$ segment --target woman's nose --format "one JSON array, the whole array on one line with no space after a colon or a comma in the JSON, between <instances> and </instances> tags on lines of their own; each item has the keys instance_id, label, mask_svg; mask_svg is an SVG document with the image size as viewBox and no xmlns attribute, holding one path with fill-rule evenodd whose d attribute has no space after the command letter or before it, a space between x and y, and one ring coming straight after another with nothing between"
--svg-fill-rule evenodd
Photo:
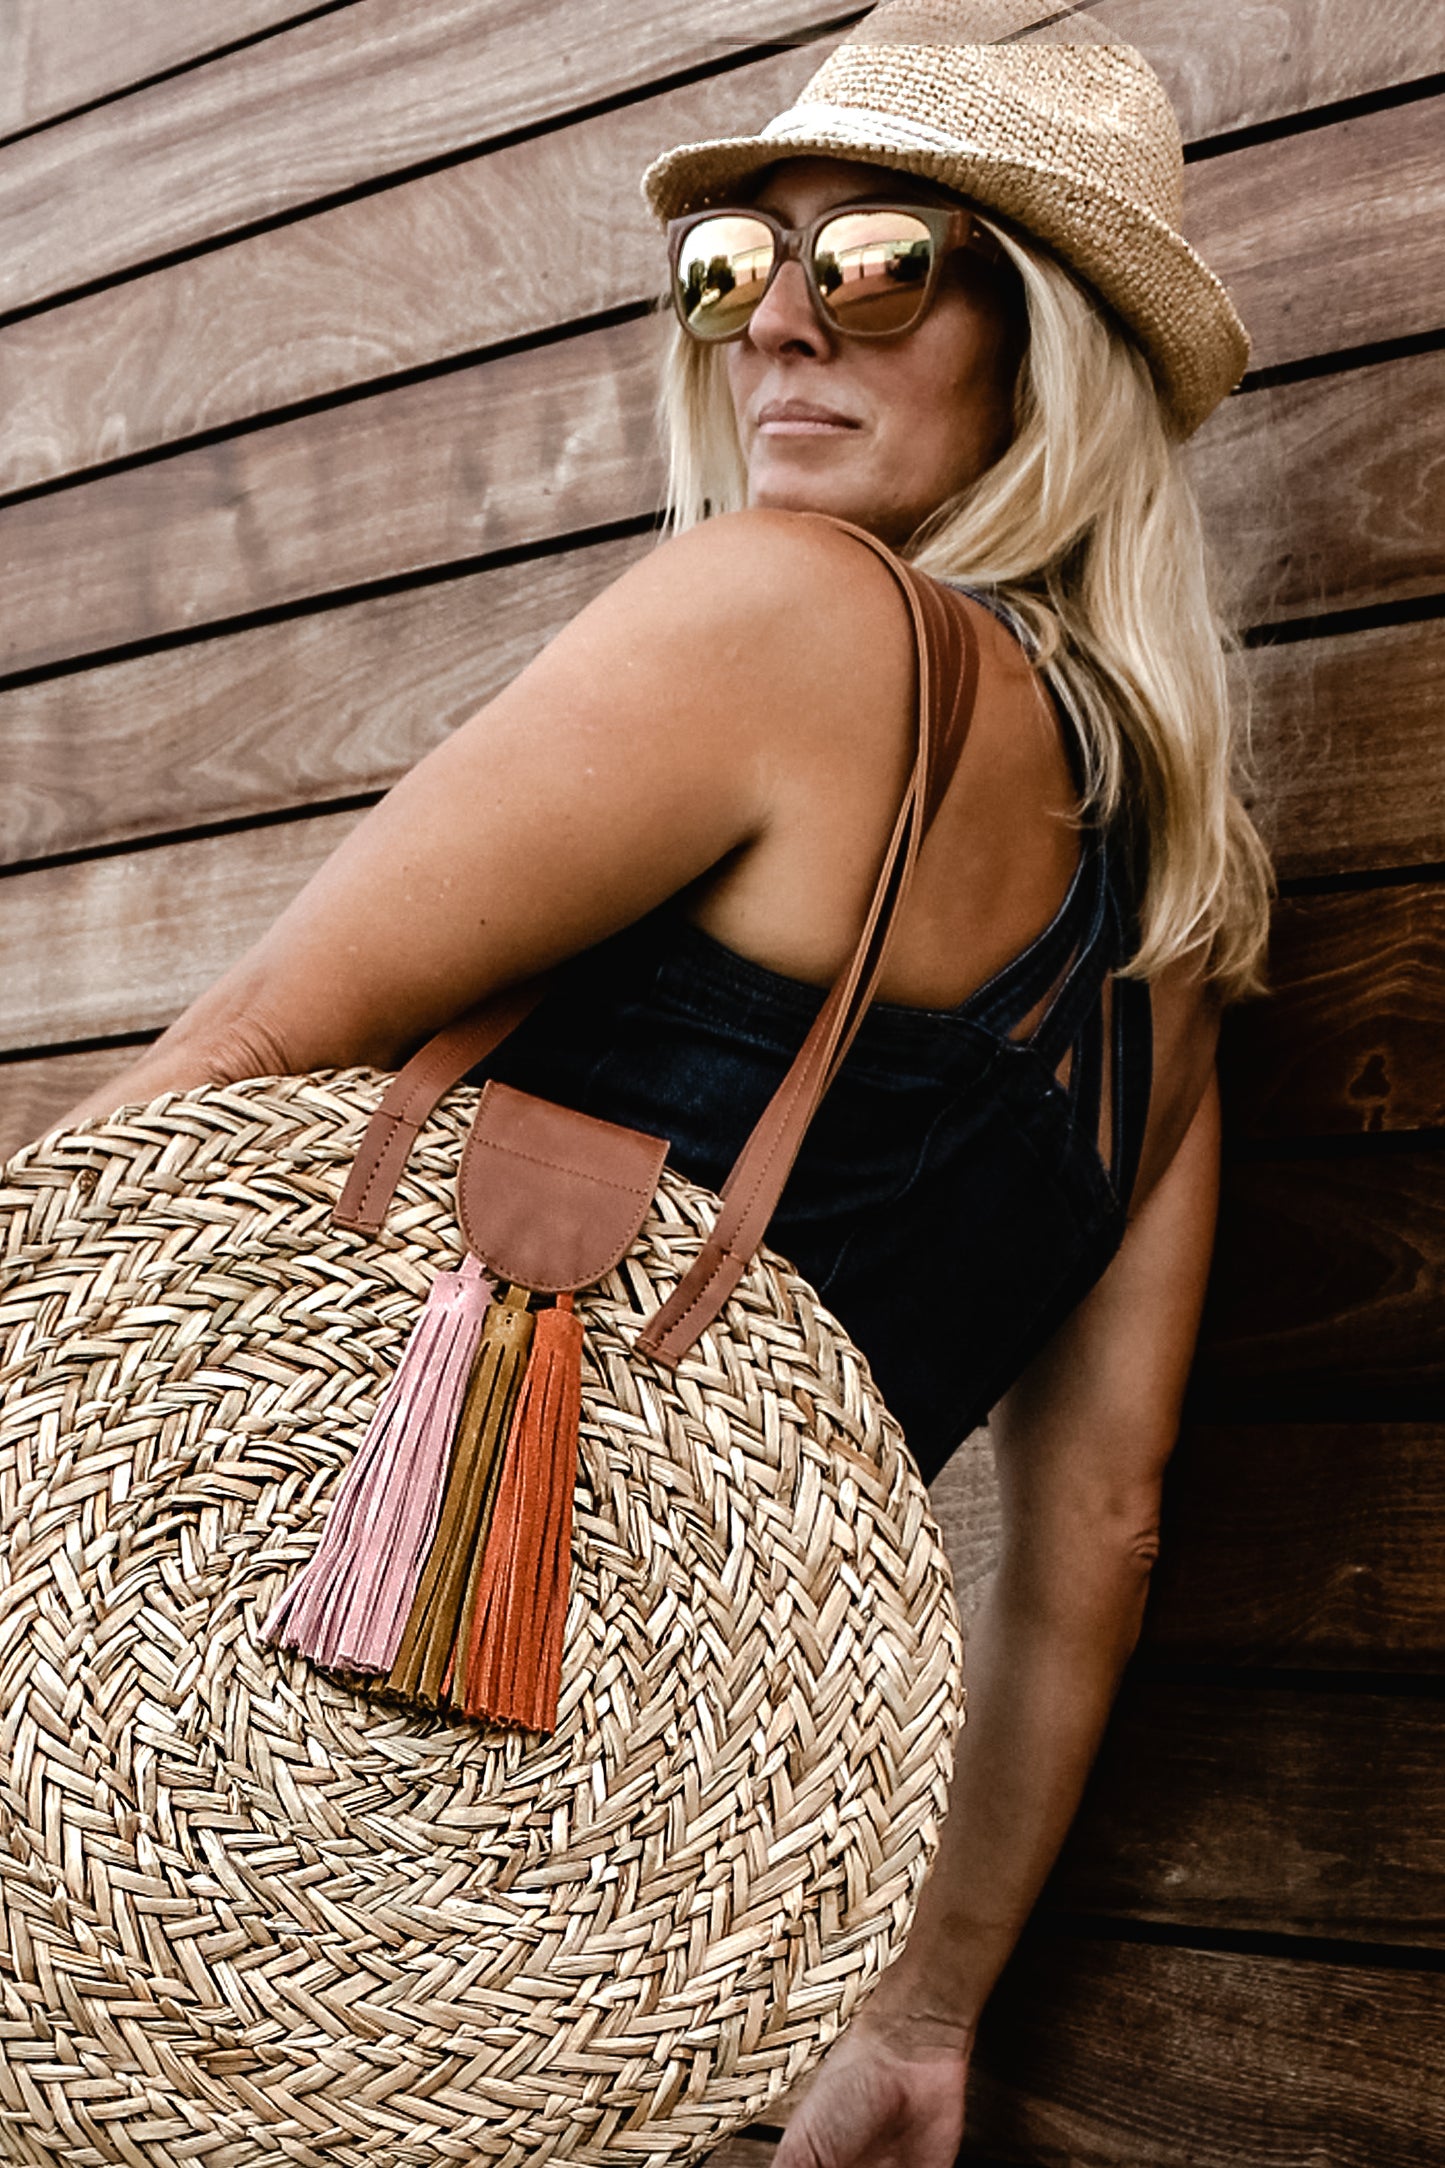
<instances>
[{"instance_id":1,"label":"woman's nose","mask_svg":"<svg viewBox=\"0 0 1445 2168\"><path fill-rule=\"evenodd\" d=\"M791 350L820 355L829 350L829 335L815 308L803 268L796 260L782 264L749 322L747 337L762 351L770 355Z\"/></svg>"}]
</instances>

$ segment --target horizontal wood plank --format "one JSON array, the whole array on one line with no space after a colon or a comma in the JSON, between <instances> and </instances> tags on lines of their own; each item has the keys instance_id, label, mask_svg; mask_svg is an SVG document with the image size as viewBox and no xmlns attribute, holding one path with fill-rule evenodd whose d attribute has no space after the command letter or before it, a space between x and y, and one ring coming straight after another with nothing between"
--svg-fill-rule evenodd
<instances>
[{"instance_id":1,"label":"horizontal wood plank","mask_svg":"<svg viewBox=\"0 0 1445 2168\"><path fill-rule=\"evenodd\" d=\"M1428 620L1252 649L1247 658L1253 710L1253 810L1283 879L1445 861L1445 737L1439 725L1439 686L1445 674L1445 619Z\"/></svg>"},{"instance_id":2,"label":"horizontal wood plank","mask_svg":"<svg viewBox=\"0 0 1445 2168\"><path fill-rule=\"evenodd\" d=\"M384 789L511 679L561 626L654 543L646 534L513 564L25 685L0 695L0 802L5 805L3 856L9 863Z\"/></svg>"},{"instance_id":3,"label":"horizontal wood plank","mask_svg":"<svg viewBox=\"0 0 1445 2168\"><path fill-rule=\"evenodd\" d=\"M664 278L662 240L640 200L635 180L659 149L718 128L720 104L737 113L775 110L796 90L816 54L792 52L526 141L29 317L0 332L0 490L19 488L300 402L651 297ZM1425 101L1200 162L1187 172L1186 227L1236 294L1254 338L1254 367L1433 327L1445 255L1445 184L1433 153L1440 108Z\"/></svg>"},{"instance_id":4,"label":"horizontal wood plank","mask_svg":"<svg viewBox=\"0 0 1445 2168\"><path fill-rule=\"evenodd\" d=\"M596 0L583 11L553 0L357 0L339 16L311 23L0 152L0 215L8 234L0 308L12 309L236 230L358 184L618 96L769 40L795 38L837 18L837 8L809 0L790 9L776 0L698 0L686 9L659 9L649 0ZM1140 44L1159 68L1190 139L1429 75L1445 63L1439 17L1426 0L1380 0L1365 14L1350 0L1240 0L1226 12L1202 11L1191 0L1118 0L1107 12L1109 29ZM725 80L719 94L717 130L766 118L767 112L728 114ZM59 237L49 208L62 196L77 209ZM1057 19L1058 7L1039 0L1039 20Z\"/></svg>"},{"instance_id":5,"label":"horizontal wood plank","mask_svg":"<svg viewBox=\"0 0 1445 2168\"><path fill-rule=\"evenodd\" d=\"M1210 537L1224 573L1229 607L1237 621L1250 626L1322 614L1334 608L1375 606L1438 593L1445 575L1436 475L1445 447L1445 354L1431 353L1232 397L1203 425L1192 458Z\"/></svg>"},{"instance_id":6,"label":"horizontal wood plank","mask_svg":"<svg viewBox=\"0 0 1445 2168\"><path fill-rule=\"evenodd\" d=\"M249 35L284 24L307 11L307 0L191 0L158 7L153 0L3 0L0 9L5 64L0 73L0 137L37 125L228 46Z\"/></svg>"},{"instance_id":7,"label":"horizontal wood plank","mask_svg":"<svg viewBox=\"0 0 1445 2168\"><path fill-rule=\"evenodd\" d=\"M1303 1418L1337 1412L1344 1391L1382 1420L1424 1393L1437 1395L1445 1384L1445 1340L1439 1331L1445 1286L1445 1154L1409 1150L1352 1158L1244 1162L1226 1168L1218 1239L1196 1382L1212 1413L1226 1402L1235 1416L1291 1412Z\"/></svg>"},{"instance_id":8,"label":"horizontal wood plank","mask_svg":"<svg viewBox=\"0 0 1445 2168\"><path fill-rule=\"evenodd\" d=\"M71 1108L91 1091L119 1074L133 1057L124 1050L107 1048L27 1060L0 1063L0 1163L24 1145L60 1124Z\"/></svg>"},{"instance_id":9,"label":"horizontal wood plank","mask_svg":"<svg viewBox=\"0 0 1445 2168\"><path fill-rule=\"evenodd\" d=\"M658 8L653 0L594 0L582 10L562 0L352 0L354 5L0 150L0 219L7 232L0 311L18 308L436 158L549 123L582 106L627 95L669 75L729 59L740 49L830 18L820 4L790 9L782 0L695 0L685 9ZM59 233L52 210L57 199L75 207Z\"/></svg>"},{"instance_id":10,"label":"horizontal wood plank","mask_svg":"<svg viewBox=\"0 0 1445 2168\"><path fill-rule=\"evenodd\" d=\"M1227 1127L1233 1137L1259 1139L1445 1127L1445 885L1414 884L1383 890L1312 896L1281 903L1275 910L1270 953L1271 996L1235 1009L1225 1020L1222 1067Z\"/></svg>"},{"instance_id":11,"label":"horizontal wood plank","mask_svg":"<svg viewBox=\"0 0 1445 2168\"><path fill-rule=\"evenodd\" d=\"M1194 1424L1186 1425L1166 1476L1163 1531L1141 1643L1146 1658L1284 1668L1445 1672L1445 1427L1428 1424Z\"/></svg>"},{"instance_id":12,"label":"horizontal wood plank","mask_svg":"<svg viewBox=\"0 0 1445 2168\"><path fill-rule=\"evenodd\" d=\"M275 917L361 816L348 812L40 870L0 882L7 969L5 979L6 1026L0 1026L0 1052L161 1029L224 970ZM77 974L88 985L90 1023L82 1025L73 994Z\"/></svg>"},{"instance_id":13,"label":"horizontal wood plank","mask_svg":"<svg viewBox=\"0 0 1445 2168\"><path fill-rule=\"evenodd\" d=\"M1430 98L1201 161L1187 169L1185 226L1190 238L1226 284L1252 336L1251 368L1257 369L1439 329L1445 270L1445 173L1439 153L1445 102Z\"/></svg>"},{"instance_id":14,"label":"horizontal wood plank","mask_svg":"<svg viewBox=\"0 0 1445 2168\"><path fill-rule=\"evenodd\" d=\"M1327 1936L1426 1949L1445 1945L1445 1703L1391 1695L1169 1682L1141 1677L1125 1681L1076 1822L1042 1900L1045 1909L1205 1928Z\"/></svg>"},{"instance_id":15,"label":"horizontal wood plank","mask_svg":"<svg viewBox=\"0 0 1445 2168\"><path fill-rule=\"evenodd\" d=\"M649 512L658 502L661 466L651 417L660 324L644 319L432 379L10 507L0 514L0 592L7 598L0 668L26 668L79 649L139 640L365 582L534 543ZM23 621L43 561L68 592L51 592L42 620Z\"/></svg>"},{"instance_id":16,"label":"horizontal wood plank","mask_svg":"<svg viewBox=\"0 0 1445 2168\"><path fill-rule=\"evenodd\" d=\"M1437 2080L1445 2055L1445 1974L1090 1940L1045 1931L1031 1934L1007 1970L984 2018L972 2079L966 2164L978 2154L1039 2168L1424 2168L1445 2150L1445 2095Z\"/></svg>"},{"instance_id":17,"label":"horizontal wood plank","mask_svg":"<svg viewBox=\"0 0 1445 2168\"><path fill-rule=\"evenodd\" d=\"M663 324L647 318L452 372L0 509L0 669L18 670L493 551L529 546L655 506L662 486L652 410ZM1445 439L1445 354L1428 354L1234 398L1204 429L1193 462L1210 529L1230 565L1240 614L1253 621L1432 593L1442 581L1442 542L1429 479Z\"/></svg>"}]
</instances>

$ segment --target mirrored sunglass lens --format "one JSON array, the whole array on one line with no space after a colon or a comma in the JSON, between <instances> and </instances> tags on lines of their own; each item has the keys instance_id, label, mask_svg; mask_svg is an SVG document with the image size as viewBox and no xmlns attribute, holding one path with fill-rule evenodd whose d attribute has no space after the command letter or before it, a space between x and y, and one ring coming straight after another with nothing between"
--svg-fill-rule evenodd
<instances>
[{"instance_id":1,"label":"mirrored sunglass lens","mask_svg":"<svg viewBox=\"0 0 1445 2168\"><path fill-rule=\"evenodd\" d=\"M758 219L726 214L702 221L688 231L682 244L677 269L676 301L685 326L698 338L726 338L744 326L763 295L773 259L774 243L772 231Z\"/></svg>"},{"instance_id":2,"label":"mirrored sunglass lens","mask_svg":"<svg viewBox=\"0 0 1445 2168\"><path fill-rule=\"evenodd\" d=\"M918 317L933 257L933 239L925 223L905 212L871 211L839 215L819 231L813 265L827 308L841 330L883 334L907 329Z\"/></svg>"}]
</instances>

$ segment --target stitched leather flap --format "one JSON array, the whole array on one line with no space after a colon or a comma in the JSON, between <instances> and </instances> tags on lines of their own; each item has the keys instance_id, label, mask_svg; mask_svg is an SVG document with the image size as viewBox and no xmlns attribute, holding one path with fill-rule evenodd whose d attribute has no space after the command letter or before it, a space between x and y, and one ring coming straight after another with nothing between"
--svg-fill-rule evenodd
<instances>
[{"instance_id":1,"label":"stitched leather flap","mask_svg":"<svg viewBox=\"0 0 1445 2168\"><path fill-rule=\"evenodd\" d=\"M667 1149L667 1140L611 1124L488 1080L483 1089L458 1176L460 1222L470 1249L493 1276L540 1293L579 1289L595 1282L618 1263L634 1241L652 1201Z\"/></svg>"}]
</instances>

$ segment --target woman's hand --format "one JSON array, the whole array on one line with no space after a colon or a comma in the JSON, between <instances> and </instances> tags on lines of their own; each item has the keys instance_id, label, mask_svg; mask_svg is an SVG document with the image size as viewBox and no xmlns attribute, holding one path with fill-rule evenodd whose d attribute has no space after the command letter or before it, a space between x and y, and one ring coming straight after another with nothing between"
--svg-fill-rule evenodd
<instances>
[{"instance_id":1,"label":"woman's hand","mask_svg":"<svg viewBox=\"0 0 1445 2168\"><path fill-rule=\"evenodd\" d=\"M965 2027L927 2018L893 2019L864 2010L828 2053L792 2118L774 2157L773 2168L953 2168L962 2140L971 2034Z\"/></svg>"}]
</instances>

